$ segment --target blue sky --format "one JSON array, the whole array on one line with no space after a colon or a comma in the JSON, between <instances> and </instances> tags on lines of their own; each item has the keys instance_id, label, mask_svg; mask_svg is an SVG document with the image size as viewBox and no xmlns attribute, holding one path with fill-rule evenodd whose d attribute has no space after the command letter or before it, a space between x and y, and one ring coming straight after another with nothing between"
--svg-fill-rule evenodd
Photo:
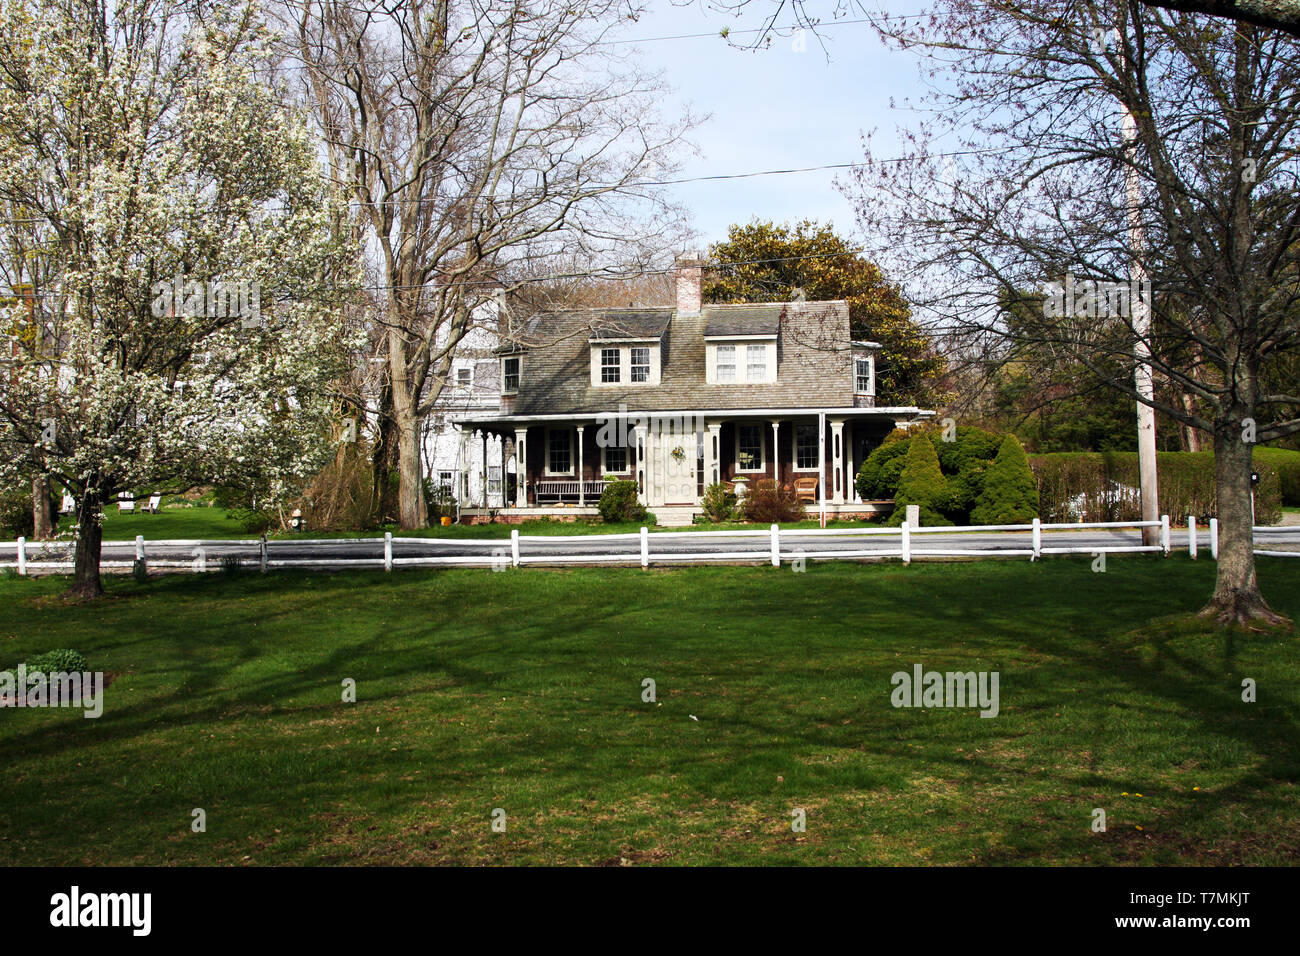
<instances>
[{"instance_id":1,"label":"blue sky","mask_svg":"<svg viewBox=\"0 0 1300 956\"><path fill-rule=\"evenodd\" d=\"M879 155L895 154L895 127L908 121L909 113L890 109L891 96L899 103L920 93L915 56L884 49L867 24L831 25L822 30L826 51L809 35L803 52L797 52L791 36L775 36L769 49L754 52L732 48L716 34L726 25L735 31L757 27L768 0L755 0L740 19L696 6L676 7L667 0L652 0L651 12L627 30L627 37L644 38L710 33L710 38L666 40L637 44L646 65L663 70L676 92L676 102L664 102L666 113L688 103L695 112L713 114L693 135L702 155L687 160L681 177L736 173L861 161L861 132L875 130L874 147ZM833 222L840 235L854 234L852 204L834 187L835 170L673 186L676 198L692 210L701 248L725 238L727 225L755 218L792 222L805 217ZM889 13L914 13L923 6L914 0L889 0ZM732 37L746 43L752 36Z\"/></svg>"}]
</instances>

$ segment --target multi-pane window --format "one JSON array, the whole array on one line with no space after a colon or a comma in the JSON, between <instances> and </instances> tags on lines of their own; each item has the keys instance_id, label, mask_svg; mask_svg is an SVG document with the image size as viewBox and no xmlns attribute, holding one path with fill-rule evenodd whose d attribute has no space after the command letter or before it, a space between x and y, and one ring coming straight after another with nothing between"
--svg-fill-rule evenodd
<instances>
[{"instance_id":1,"label":"multi-pane window","mask_svg":"<svg viewBox=\"0 0 1300 956\"><path fill-rule=\"evenodd\" d=\"M720 345L716 348L717 382L736 382L736 347Z\"/></svg>"},{"instance_id":2,"label":"multi-pane window","mask_svg":"<svg viewBox=\"0 0 1300 956\"><path fill-rule=\"evenodd\" d=\"M502 478L502 466L498 465L489 465L487 471L487 491L490 496L495 496L501 494Z\"/></svg>"},{"instance_id":3,"label":"multi-pane window","mask_svg":"<svg viewBox=\"0 0 1300 956\"><path fill-rule=\"evenodd\" d=\"M515 392L518 390L520 377L520 358L514 357L503 359L503 391L508 392Z\"/></svg>"},{"instance_id":4,"label":"multi-pane window","mask_svg":"<svg viewBox=\"0 0 1300 956\"><path fill-rule=\"evenodd\" d=\"M620 350L616 348L605 348L600 351L601 367L601 383L620 383L620 367L621 363Z\"/></svg>"},{"instance_id":5,"label":"multi-pane window","mask_svg":"<svg viewBox=\"0 0 1300 956\"><path fill-rule=\"evenodd\" d=\"M472 370L467 367L462 367L457 370L457 385L465 387L471 385L471 380Z\"/></svg>"},{"instance_id":6,"label":"multi-pane window","mask_svg":"<svg viewBox=\"0 0 1300 956\"><path fill-rule=\"evenodd\" d=\"M559 429L548 431L548 453L547 470L553 474L568 474L571 470L571 447L570 440L571 434L568 430Z\"/></svg>"},{"instance_id":7,"label":"multi-pane window","mask_svg":"<svg viewBox=\"0 0 1300 956\"><path fill-rule=\"evenodd\" d=\"M857 358L855 361L855 392L862 394L869 394L871 391L871 362L869 358Z\"/></svg>"},{"instance_id":8,"label":"multi-pane window","mask_svg":"<svg viewBox=\"0 0 1300 956\"><path fill-rule=\"evenodd\" d=\"M650 378L650 349L646 347L631 347L630 352L630 374L632 383L648 382Z\"/></svg>"},{"instance_id":9,"label":"multi-pane window","mask_svg":"<svg viewBox=\"0 0 1300 956\"><path fill-rule=\"evenodd\" d=\"M627 469L627 448L621 447L604 447L604 470L608 473L625 473Z\"/></svg>"},{"instance_id":10,"label":"multi-pane window","mask_svg":"<svg viewBox=\"0 0 1300 956\"><path fill-rule=\"evenodd\" d=\"M763 425L737 425L737 468L741 471L758 471L763 469Z\"/></svg>"},{"instance_id":11,"label":"multi-pane window","mask_svg":"<svg viewBox=\"0 0 1300 956\"><path fill-rule=\"evenodd\" d=\"M795 428L796 449L795 454L796 468L803 469L814 469L818 467L819 447L817 428L816 424L797 424Z\"/></svg>"},{"instance_id":12,"label":"multi-pane window","mask_svg":"<svg viewBox=\"0 0 1300 956\"><path fill-rule=\"evenodd\" d=\"M761 382L766 380L767 374L767 346L750 344L746 347L747 357L747 382Z\"/></svg>"}]
</instances>

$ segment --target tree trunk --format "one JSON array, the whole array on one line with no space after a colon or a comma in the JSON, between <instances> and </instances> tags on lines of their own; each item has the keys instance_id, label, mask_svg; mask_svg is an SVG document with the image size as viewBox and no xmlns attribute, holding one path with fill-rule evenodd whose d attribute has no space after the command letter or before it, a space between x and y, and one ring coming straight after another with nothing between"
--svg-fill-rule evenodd
<instances>
[{"instance_id":1,"label":"tree trunk","mask_svg":"<svg viewBox=\"0 0 1300 956\"><path fill-rule=\"evenodd\" d=\"M420 449L420 429L418 420L411 410L398 410L399 471L399 524L403 530L421 529L427 525L427 513L421 478L422 467Z\"/></svg>"},{"instance_id":2,"label":"tree trunk","mask_svg":"<svg viewBox=\"0 0 1300 956\"><path fill-rule=\"evenodd\" d=\"M39 540L46 540L52 537L54 525L49 482L46 475L38 475L33 479L32 488L33 522L34 529L33 538Z\"/></svg>"},{"instance_id":3,"label":"tree trunk","mask_svg":"<svg viewBox=\"0 0 1300 956\"><path fill-rule=\"evenodd\" d=\"M373 491L372 500L372 516L375 523L385 523L394 519L398 512L398 497L391 485L391 476L399 468L399 438L394 418L391 387L386 383L381 390L378 406L376 436L371 462Z\"/></svg>"},{"instance_id":4,"label":"tree trunk","mask_svg":"<svg viewBox=\"0 0 1300 956\"><path fill-rule=\"evenodd\" d=\"M101 505L97 493L87 490L79 503L77 515L79 525L77 533L73 583L67 596L79 600L95 599L103 595L100 571L102 536L102 526L100 520Z\"/></svg>"},{"instance_id":5,"label":"tree trunk","mask_svg":"<svg viewBox=\"0 0 1300 956\"><path fill-rule=\"evenodd\" d=\"M1219 526L1219 552L1215 590L1211 600L1200 613L1221 623L1248 625L1253 622L1263 622L1270 625L1285 625L1288 620L1275 613L1264 600L1257 582L1253 549L1253 510L1251 481L1253 444L1243 441L1239 415L1217 421L1214 435L1217 503Z\"/></svg>"}]
</instances>

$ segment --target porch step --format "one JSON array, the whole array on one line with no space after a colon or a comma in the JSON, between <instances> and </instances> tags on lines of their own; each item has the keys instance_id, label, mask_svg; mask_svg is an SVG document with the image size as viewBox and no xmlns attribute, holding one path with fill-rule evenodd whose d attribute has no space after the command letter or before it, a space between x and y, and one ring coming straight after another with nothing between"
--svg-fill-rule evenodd
<instances>
[{"instance_id":1,"label":"porch step","mask_svg":"<svg viewBox=\"0 0 1300 956\"><path fill-rule=\"evenodd\" d=\"M695 509L690 507L658 507L650 509L657 521L657 526L664 527L683 527L693 525L694 521Z\"/></svg>"}]
</instances>

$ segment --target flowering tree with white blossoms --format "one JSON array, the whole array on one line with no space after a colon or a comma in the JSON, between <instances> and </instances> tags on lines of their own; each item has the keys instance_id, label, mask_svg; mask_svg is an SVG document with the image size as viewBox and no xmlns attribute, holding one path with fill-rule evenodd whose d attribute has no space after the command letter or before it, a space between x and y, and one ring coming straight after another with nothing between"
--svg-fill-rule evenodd
<instances>
[{"instance_id":1,"label":"flowering tree with white blossoms","mask_svg":"<svg viewBox=\"0 0 1300 956\"><path fill-rule=\"evenodd\" d=\"M24 212L46 264L47 286L33 290L37 309L22 307L0 325L7 338L0 356L0 480L43 473L68 489L78 508L74 596L102 594L99 570L102 508L123 491L184 489L197 484L256 482L268 498L284 494L331 455L332 389L348 345L340 305L357 280L353 255L337 237L338 216L307 128L259 73L269 37L254 6L232 0L43 0L0 0L0 198Z\"/></svg>"}]
</instances>

